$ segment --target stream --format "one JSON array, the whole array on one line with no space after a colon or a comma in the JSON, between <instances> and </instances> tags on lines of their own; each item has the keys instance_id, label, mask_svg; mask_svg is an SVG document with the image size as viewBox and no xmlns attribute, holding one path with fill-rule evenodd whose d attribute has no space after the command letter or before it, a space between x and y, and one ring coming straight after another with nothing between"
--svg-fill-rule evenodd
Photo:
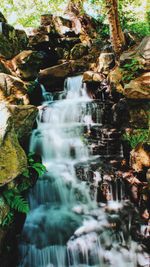
<instances>
[{"instance_id":1,"label":"stream","mask_svg":"<svg viewBox=\"0 0 150 267\"><path fill-rule=\"evenodd\" d=\"M150 266L149 258L147 253L143 251L142 245L132 240L129 234L131 225L132 210L128 206L128 202L125 198L125 191L124 184L120 181L115 184L115 194L114 191L114 186L108 189L110 197L107 203L97 202L97 188L102 179L101 173L95 169L93 170L92 191L88 184L88 167L95 166L104 158L117 156L122 158L122 149L119 143L117 148L109 147L109 140L111 141L111 133L107 133L107 129L103 134L103 139L96 141L98 145L104 144L103 153L93 152L93 143L87 142L86 137L90 136L92 129L101 129L103 125L102 115L103 111L104 101L93 101L87 94L86 89L82 83L82 76L68 77L64 84L64 91L61 93L48 93L42 88L44 101L39 109L39 114L37 120L37 129L33 130L30 145L30 151L41 155L43 164L46 166L47 171L43 176L39 178L35 186L31 190L29 195L30 211L26 219L23 230L19 247L20 255L20 260L19 267L126 267L146 267ZM123 218L122 209L126 212Z\"/></svg>"}]
</instances>

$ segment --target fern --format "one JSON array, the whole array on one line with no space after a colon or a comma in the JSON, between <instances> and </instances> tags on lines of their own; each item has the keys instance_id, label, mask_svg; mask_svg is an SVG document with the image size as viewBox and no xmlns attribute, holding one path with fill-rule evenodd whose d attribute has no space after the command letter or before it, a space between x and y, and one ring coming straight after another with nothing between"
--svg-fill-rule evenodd
<instances>
[{"instance_id":1,"label":"fern","mask_svg":"<svg viewBox=\"0 0 150 267\"><path fill-rule=\"evenodd\" d=\"M12 189L10 189L5 191L4 190L3 195L6 201L10 208L19 212L26 213L30 212L29 211L29 206L27 202L19 193L19 191Z\"/></svg>"},{"instance_id":2,"label":"fern","mask_svg":"<svg viewBox=\"0 0 150 267\"><path fill-rule=\"evenodd\" d=\"M14 188L5 188L2 193L2 195L7 205L9 206L10 210L5 218L1 224L2 227L5 227L11 223L14 219L14 217L15 211L27 214L29 211L29 207L28 203L21 194L32 186L34 182L34 176L42 176L46 171L46 169L44 165L40 162L38 162L38 157L33 153L29 153L28 158L28 165L27 169L23 172L21 178ZM37 175L34 174L36 173Z\"/></svg>"},{"instance_id":3,"label":"fern","mask_svg":"<svg viewBox=\"0 0 150 267\"><path fill-rule=\"evenodd\" d=\"M139 72L140 71L144 68L143 67L136 58L132 58L134 59L131 59L130 63L127 63L122 66L121 69L123 69L123 76L122 81L125 82L129 82L137 77Z\"/></svg>"},{"instance_id":4,"label":"fern","mask_svg":"<svg viewBox=\"0 0 150 267\"><path fill-rule=\"evenodd\" d=\"M123 136L123 140L126 140L130 145L132 149L136 147L136 145L140 143L145 142L148 140L148 130L144 129L146 130L142 129L139 129L137 132L128 134L129 133L125 133Z\"/></svg>"},{"instance_id":5,"label":"fern","mask_svg":"<svg viewBox=\"0 0 150 267\"><path fill-rule=\"evenodd\" d=\"M38 175L38 176L42 176L46 171L46 167L40 162L38 162L34 160L35 154L33 153L29 153L28 156L28 171L26 173L26 177L29 177L30 175L30 170L35 170Z\"/></svg>"},{"instance_id":6,"label":"fern","mask_svg":"<svg viewBox=\"0 0 150 267\"><path fill-rule=\"evenodd\" d=\"M11 224L14 218L14 213L11 211L10 210L4 219L1 225L3 227L7 226L8 224L9 226L10 222Z\"/></svg>"},{"instance_id":7,"label":"fern","mask_svg":"<svg viewBox=\"0 0 150 267\"><path fill-rule=\"evenodd\" d=\"M32 180L26 179L27 178L29 177L24 177L26 178L24 180L19 183L21 184L18 184L17 188L19 192L23 192L30 188L32 184L31 181Z\"/></svg>"}]
</instances>

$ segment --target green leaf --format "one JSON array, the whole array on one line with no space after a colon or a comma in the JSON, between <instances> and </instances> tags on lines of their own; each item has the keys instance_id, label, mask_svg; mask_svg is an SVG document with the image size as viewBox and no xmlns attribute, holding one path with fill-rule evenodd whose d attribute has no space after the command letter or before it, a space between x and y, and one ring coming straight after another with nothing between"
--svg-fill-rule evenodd
<instances>
[{"instance_id":1,"label":"green leaf","mask_svg":"<svg viewBox=\"0 0 150 267\"><path fill-rule=\"evenodd\" d=\"M22 174L24 177L29 178L30 176L29 169L26 169Z\"/></svg>"},{"instance_id":2,"label":"green leaf","mask_svg":"<svg viewBox=\"0 0 150 267\"><path fill-rule=\"evenodd\" d=\"M30 212L29 211L29 206L26 200L21 196L17 190L11 189L9 190L5 190L3 193L3 195L7 203L10 207L10 208L15 210L19 212L26 213Z\"/></svg>"},{"instance_id":3,"label":"green leaf","mask_svg":"<svg viewBox=\"0 0 150 267\"><path fill-rule=\"evenodd\" d=\"M14 217L14 214L11 210L6 216L2 222L1 226L3 227L7 226L13 221Z\"/></svg>"}]
</instances>

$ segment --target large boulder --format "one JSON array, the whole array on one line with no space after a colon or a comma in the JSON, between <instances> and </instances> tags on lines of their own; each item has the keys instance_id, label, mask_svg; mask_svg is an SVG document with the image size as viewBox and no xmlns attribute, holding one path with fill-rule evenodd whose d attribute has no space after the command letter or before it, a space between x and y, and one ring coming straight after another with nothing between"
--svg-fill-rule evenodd
<instances>
[{"instance_id":1,"label":"large boulder","mask_svg":"<svg viewBox=\"0 0 150 267\"><path fill-rule=\"evenodd\" d=\"M138 100L132 101L134 100L127 100L127 104L129 116L129 124L134 128L148 128L150 124L150 116L149 118L150 110L150 102L148 101ZM126 117L126 113L125 112L124 117Z\"/></svg>"},{"instance_id":2,"label":"large boulder","mask_svg":"<svg viewBox=\"0 0 150 267\"><path fill-rule=\"evenodd\" d=\"M106 53L104 52L100 54L98 61L98 72L102 72L106 74L108 74L111 68L112 69L115 65L115 57L114 53Z\"/></svg>"},{"instance_id":3,"label":"large boulder","mask_svg":"<svg viewBox=\"0 0 150 267\"><path fill-rule=\"evenodd\" d=\"M2 186L7 183L14 179L22 173L27 167L27 161L25 152L24 152L19 143L15 132L13 126L12 118L10 113L4 102L1 102L0 107L0 115L1 119L0 122L0 186Z\"/></svg>"},{"instance_id":4,"label":"large boulder","mask_svg":"<svg viewBox=\"0 0 150 267\"><path fill-rule=\"evenodd\" d=\"M29 99L27 93L27 89L24 84L21 80L10 75L2 73L0 73L0 101L4 101L4 99L7 103L16 104L29 104Z\"/></svg>"},{"instance_id":5,"label":"large boulder","mask_svg":"<svg viewBox=\"0 0 150 267\"><path fill-rule=\"evenodd\" d=\"M57 86L58 88L63 86L64 79L72 72L71 66L69 62L66 62L61 64L42 70L39 72L39 76L38 78L39 82L45 86L47 90L53 91L57 90L56 89Z\"/></svg>"},{"instance_id":6,"label":"large boulder","mask_svg":"<svg viewBox=\"0 0 150 267\"><path fill-rule=\"evenodd\" d=\"M135 100L128 100L124 98L122 98L113 106L112 110L113 110L115 124L116 124L120 127L124 126L127 127L131 127L137 129L141 128L148 129L150 121L149 113L150 111L150 103L149 101Z\"/></svg>"},{"instance_id":7,"label":"large boulder","mask_svg":"<svg viewBox=\"0 0 150 267\"><path fill-rule=\"evenodd\" d=\"M41 25L44 26L50 26L50 33L53 34L58 34L58 36L61 35L59 36L66 34L71 31L72 31L72 21L68 18L64 16L56 16L49 14L43 14L41 17Z\"/></svg>"},{"instance_id":8,"label":"large boulder","mask_svg":"<svg viewBox=\"0 0 150 267\"><path fill-rule=\"evenodd\" d=\"M36 78L39 71L42 65L42 63L45 58L45 53L40 51L24 50L26 51L23 51L16 56L10 61L9 60L9 64L12 70L18 77L24 80L32 80Z\"/></svg>"},{"instance_id":9,"label":"large boulder","mask_svg":"<svg viewBox=\"0 0 150 267\"><path fill-rule=\"evenodd\" d=\"M115 92L123 94L124 90L122 82L123 75L122 70L118 67L114 68L113 71L112 69L108 75L108 80L110 85L111 91L111 92Z\"/></svg>"},{"instance_id":10,"label":"large boulder","mask_svg":"<svg viewBox=\"0 0 150 267\"><path fill-rule=\"evenodd\" d=\"M0 54L8 59L12 58L14 56L20 52L22 50L26 48L28 41L28 39L26 33L22 30L14 30L16 29L12 26L6 23L2 22L1 24L0 35Z\"/></svg>"},{"instance_id":11,"label":"large boulder","mask_svg":"<svg viewBox=\"0 0 150 267\"><path fill-rule=\"evenodd\" d=\"M131 81L129 82L131 83L126 84L124 90L124 94L127 98L134 99L150 99L150 72L146 72L139 77Z\"/></svg>"},{"instance_id":12,"label":"large boulder","mask_svg":"<svg viewBox=\"0 0 150 267\"><path fill-rule=\"evenodd\" d=\"M83 73L83 82L87 82L85 83L92 82L102 82L104 78L104 76L100 73L92 71L87 71Z\"/></svg>"},{"instance_id":13,"label":"large boulder","mask_svg":"<svg viewBox=\"0 0 150 267\"><path fill-rule=\"evenodd\" d=\"M77 44L71 49L70 56L71 59L78 59L82 57L88 53L88 47L86 45L82 44L78 43L80 44Z\"/></svg>"},{"instance_id":14,"label":"large boulder","mask_svg":"<svg viewBox=\"0 0 150 267\"><path fill-rule=\"evenodd\" d=\"M30 105L9 105L8 107L11 113L13 118L14 128L16 133L19 140L21 140L21 141L29 136L32 130L34 122L35 122L36 117L38 113L38 109L34 106Z\"/></svg>"},{"instance_id":15,"label":"large boulder","mask_svg":"<svg viewBox=\"0 0 150 267\"><path fill-rule=\"evenodd\" d=\"M0 73L4 73L9 74L11 75L12 73L9 67L8 65L7 67L7 60L2 56L0 56Z\"/></svg>"},{"instance_id":16,"label":"large boulder","mask_svg":"<svg viewBox=\"0 0 150 267\"><path fill-rule=\"evenodd\" d=\"M146 36L138 46L139 47L134 48L134 49L123 53L120 58L120 64L123 65L127 63L129 63L134 59L138 60L139 64L142 65L142 66L145 71L149 71L150 69L150 36Z\"/></svg>"}]
</instances>

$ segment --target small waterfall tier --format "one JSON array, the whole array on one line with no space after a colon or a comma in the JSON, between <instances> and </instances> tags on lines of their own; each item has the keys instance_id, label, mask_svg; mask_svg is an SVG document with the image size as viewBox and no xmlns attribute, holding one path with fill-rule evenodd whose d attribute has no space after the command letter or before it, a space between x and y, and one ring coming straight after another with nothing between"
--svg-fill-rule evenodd
<instances>
[{"instance_id":1,"label":"small waterfall tier","mask_svg":"<svg viewBox=\"0 0 150 267\"><path fill-rule=\"evenodd\" d=\"M34 130L31 138L30 151L34 152L41 155L43 163L46 167L47 171L43 176L39 178L36 184L29 194L29 200L31 209L26 219L23 230L19 247L20 251L20 260L19 267L126 267L149 266L147 253L143 253L141 246L131 240L127 233L130 232L131 210L126 212L126 218L127 224L122 227L120 222L124 220L121 210L123 209L128 210L127 203L122 203L124 189L121 182L115 183L115 188L119 188L119 196L115 197L116 202L111 197L108 205L97 203L97 191L91 196L87 180L83 178L85 173L89 173L88 179L90 180L89 166L99 163L103 157L108 157L121 156L122 152L119 140L115 148L113 140L119 139L119 133L114 130L108 131L107 127L101 127L104 123L104 103L101 101L93 101L88 95L82 83L82 76L76 76L67 78L64 85L64 91L55 99L52 94L47 94L43 88L44 103L40 108L37 120L38 128ZM100 172L95 171L93 188L97 189L99 183L102 179Z\"/></svg>"}]
</instances>

